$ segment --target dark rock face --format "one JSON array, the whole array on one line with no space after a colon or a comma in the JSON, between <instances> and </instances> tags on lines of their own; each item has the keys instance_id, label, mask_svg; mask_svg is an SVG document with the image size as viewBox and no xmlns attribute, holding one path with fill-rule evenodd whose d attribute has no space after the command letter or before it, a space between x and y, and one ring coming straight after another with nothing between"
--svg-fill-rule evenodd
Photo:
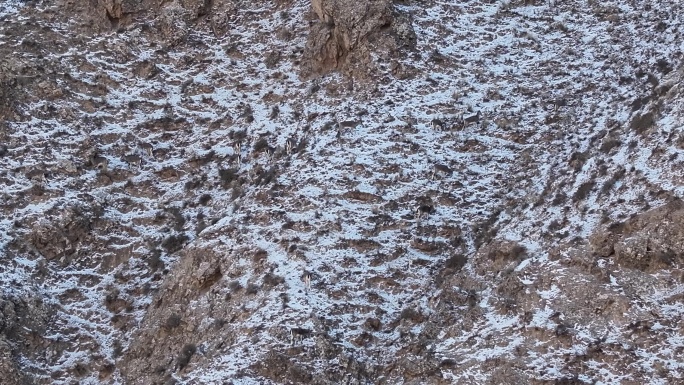
<instances>
[{"instance_id":1,"label":"dark rock face","mask_svg":"<svg viewBox=\"0 0 684 385\"><path fill-rule=\"evenodd\" d=\"M304 77L338 70L358 78L366 77L373 69L371 52L377 54L382 61L389 61L393 55L400 54L402 48L410 48L415 45L416 37L409 20L394 9L390 1L386 0L360 1L346 0L314 0L311 5L319 20L310 30L306 47L304 64L302 70Z\"/></svg>"},{"instance_id":2,"label":"dark rock face","mask_svg":"<svg viewBox=\"0 0 684 385\"><path fill-rule=\"evenodd\" d=\"M124 26L129 23L135 15L150 9L154 6L153 2L144 0L99 0L95 1L66 3L65 1L62 5L68 12L70 16L78 15L82 23L81 27L91 32L100 32L118 28Z\"/></svg>"},{"instance_id":3,"label":"dark rock face","mask_svg":"<svg viewBox=\"0 0 684 385\"><path fill-rule=\"evenodd\" d=\"M16 99L16 82L11 80L5 80L0 78L0 116L9 116L10 112L13 108L14 102Z\"/></svg>"},{"instance_id":4,"label":"dark rock face","mask_svg":"<svg viewBox=\"0 0 684 385\"><path fill-rule=\"evenodd\" d=\"M154 2L150 0L77 0L54 12L0 21L0 281L0 385L72 383L131 384L203 383L203 375L244 383L343 384L379 383L432 384L575 384L577 372L595 381L632 375L634 383L648 383L653 376L680 378L682 311L671 311L681 302L682 204L643 214L623 223L625 210L640 212L631 194L650 191L653 180L624 169L642 156L631 148L652 148L648 167L678 170L684 136L676 126L661 130L660 119L667 104L658 102L668 83L657 79L645 93L631 73L644 52L630 49L612 59L620 29L590 46L582 45L582 29L572 15L609 12L601 7L585 12L571 4L535 9L535 18L500 4L425 2L324 0L303 1L181 0ZM584 57L584 48L595 48L607 77L569 70L563 64ZM584 242L584 221L602 215L621 220L596 237L594 253ZM343 73L308 84L291 78L291 67L300 63L307 32L311 33L302 70L313 76L332 71ZM593 124L621 110L634 94L643 97L623 123ZM405 12L411 13L425 53L403 60L416 40ZM346 86L363 77L391 86L357 91ZM397 78L406 67L417 81L386 83L388 67ZM601 99L608 101L598 114L574 103ZM626 75L634 88L611 88L615 73ZM547 263L545 247L563 241L556 256ZM614 16L647 19L640 8L631 15L617 8ZM519 62L535 71L503 71ZM42 297L14 289L34 286ZM635 34L658 23L635 24ZM426 181L431 166L442 176ZM568 47L581 52L550 56ZM514 36L511 48L496 40ZM530 62L531 48L545 55ZM69 30L54 21L70 19ZM550 166L548 174L540 174L537 166ZM511 106L489 112L488 105ZM513 5L545 2L514 0ZM638 34L641 42L657 36ZM415 208L426 220L416 221Z\"/></svg>"}]
</instances>

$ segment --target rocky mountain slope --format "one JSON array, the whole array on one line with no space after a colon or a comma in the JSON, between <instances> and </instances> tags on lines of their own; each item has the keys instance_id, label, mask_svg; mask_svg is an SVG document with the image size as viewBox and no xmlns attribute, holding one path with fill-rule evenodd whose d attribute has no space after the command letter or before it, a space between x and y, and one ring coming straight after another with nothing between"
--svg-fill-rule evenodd
<instances>
[{"instance_id":1,"label":"rocky mountain slope","mask_svg":"<svg viewBox=\"0 0 684 385\"><path fill-rule=\"evenodd\" d=\"M683 381L684 205L684 117L682 88L682 7L678 2L588 1L315 1L25 2L4 1L0 6L0 289L0 379L9 384L673 384Z\"/></svg>"}]
</instances>

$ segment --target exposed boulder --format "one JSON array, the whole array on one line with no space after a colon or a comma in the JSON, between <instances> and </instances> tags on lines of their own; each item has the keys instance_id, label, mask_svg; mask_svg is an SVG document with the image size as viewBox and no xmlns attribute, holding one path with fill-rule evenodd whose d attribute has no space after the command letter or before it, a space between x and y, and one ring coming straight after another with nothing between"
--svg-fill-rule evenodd
<instances>
[{"instance_id":1,"label":"exposed boulder","mask_svg":"<svg viewBox=\"0 0 684 385\"><path fill-rule=\"evenodd\" d=\"M191 18L191 12L176 1L165 6L159 12L159 27L164 40L172 44L176 44L185 38L189 30L189 26L188 24Z\"/></svg>"},{"instance_id":2,"label":"exposed boulder","mask_svg":"<svg viewBox=\"0 0 684 385\"><path fill-rule=\"evenodd\" d=\"M224 296L220 306L187 306L190 302L200 300L204 305L208 299L215 300L221 291L229 291L221 270L228 262L222 260L220 256L211 250L190 248L181 252L179 261L175 266L149 308L142 324L132 341L121 362L122 375L126 384L147 384L167 380L172 374L181 372L189 365L198 360L196 352L201 342L211 340L213 349L220 349L215 346L229 346L232 341L232 334L222 329L228 320L236 318L240 310ZM213 323L206 323L207 319L217 320ZM217 332L225 337L216 339Z\"/></svg>"},{"instance_id":3,"label":"exposed boulder","mask_svg":"<svg viewBox=\"0 0 684 385\"><path fill-rule=\"evenodd\" d=\"M665 205L636 216L622 223L618 223L606 228L600 229L590 237L590 244L592 252L603 257L611 257L622 266L649 272L653 272L677 264L681 264L684 260L684 202L677 199Z\"/></svg>"},{"instance_id":4,"label":"exposed boulder","mask_svg":"<svg viewBox=\"0 0 684 385\"><path fill-rule=\"evenodd\" d=\"M293 381L296 383L312 383L314 370L297 363L297 360L292 358L285 354L275 351L268 353L263 360L252 365L252 369L261 376L270 379L274 380L280 383L286 383Z\"/></svg>"},{"instance_id":5,"label":"exposed boulder","mask_svg":"<svg viewBox=\"0 0 684 385\"><path fill-rule=\"evenodd\" d=\"M3 385L27 385L33 383L32 379L22 371L18 363L22 357L33 360L44 354L46 343L45 335L51 315L51 308L47 306L40 296L27 294L20 296L3 293L0 297L0 381Z\"/></svg>"},{"instance_id":6,"label":"exposed boulder","mask_svg":"<svg viewBox=\"0 0 684 385\"><path fill-rule=\"evenodd\" d=\"M320 22L312 24L309 34L305 52L305 57L302 73L305 77L329 72L337 70L359 78L367 77L374 69L371 53L377 55L378 59L385 62L399 55L401 50L415 46L416 36L407 17L398 13L389 0L368 0L364 1L346 0L312 0L312 7Z\"/></svg>"},{"instance_id":7,"label":"exposed boulder","mask_svg":"<svg viewBox=\"0 0 684 385\"><path fill-rule=\"evenodd\" d=\"M503 239L498 239L490 242L479 249L472 259L472 265L475 271L479 274L486 275L490 273L497 273L503 270L512 268L518 265L522 260L526 258L527 254L525 247L514 241Z\"/></svg>"},{"instance_id":8,"label":"exposed boulder","mask_svg":"<svg viewBox=\"0 0 684 385\"><path fill-rule=\"evenodd\" d=\"M13 109L15 97L14 98L15 90L15 82L9 81L4 81L0 80L0 116L9 116L9 115Z\"/></svg>"},{"instance_id":9,"label":"exposed boulder","mask_svg":"<svg viewBox=\"0 0 684 385\"><path fill-rule=\"evenodd\" d=\"M26 61L13 54L9 47L0 47L0 125L0 135L10 132L5 126L9 120L17 118L15 109L19 102L22 101L27 87L35 81L38 77L38 71L35 64ZM0 137L4 141L9 140L5 137Z\"/></svg>"},{"instance_id":10,"label":"exposed boulder","mask_svg":"<svg viewBox=\"0 0 684 385\"><path fill-rule=\"evenodd\" d=\"M95 204L91 206L77 204L64 209L61 216L53 219L43 218L39 219L32 227L32 231L28 234L29 242L42 256L49 260L58 259L72 255L77 249L79 244L86 242L90 237L90 232L98 218L102 213L102 209L99 205Z\"/></svg>"},{"instance_id":11,"label":"exposed boulder","mask_svg":"<svg viewBox=\"0 0 684 385\"><path fill-rule=\"evenodd\" d=\"M11 348L7 341L2 337L0 337L0 378L4 385L24 385L32 383L26 378L25 378L17 366L11 350Z\"/></svg>"},{"instance_id":12,"label":"exposed boulder","mask_svg":"<svg viewBox=\"0 0 684 385\"><path fill-rule=\"evenodd\" d=\"M104 10L105 14L104 16L114 24L118 23L121 20L126 21L130 16L152 7L153 3L151 1L139 0L99 0L98 3L100 7Z\"/></svg>"},{"instance_id":13,"label":"exposed boulder","mask_svg":"<svg viewBox=\"0 0 684 385\"><path fill-rule=\"evenodd\" d=\"M70 21L77 21L77 27L89 32L101 32L119 28L129 24L135 16L153 8L158 4L148 0L97 0L95 1L62 1L61 7L64 11L64 15L68 15Z\"/></svg>"},{"instance_id":14,"label":"exposed boulder","mask_svg":"<svg viewBox=\"0 0 684 385\"><path fill-rule=\"evenodd\" d=\"M184 37L190 23L200 17L205 16L210 16L214 2L210 0L182 0L167 2L156 2L149 0L97 0L89 2L78 1L74 2L63 2L62 7L67 10L66 14L70 16L70 20L81 20L80 27L92 33L96 33L125 27L137 20L154 20L162 34L161 38L170 39L172 43L177 41L179 35ZM229 11L234 8L233 1L227 0L221 0L217 3L219 8L223 7ZM72 15L79 15L78 19Z\"/></svg>"},{"instance_id":15,"label":"exposed boulder","mask_svg":"<svg viewBox=\"0 0 684 385\"><path fill-rule=\"evenodd\" d=\"M209 13L206 15L208 16L212 31L217 36L221 36L227 33L231 26L231 19L234 18L236 12L240 7L237 0L213 0L208 4L211 4L211 8L205 8L204 10Z\"/></svg>"}]
</instances>

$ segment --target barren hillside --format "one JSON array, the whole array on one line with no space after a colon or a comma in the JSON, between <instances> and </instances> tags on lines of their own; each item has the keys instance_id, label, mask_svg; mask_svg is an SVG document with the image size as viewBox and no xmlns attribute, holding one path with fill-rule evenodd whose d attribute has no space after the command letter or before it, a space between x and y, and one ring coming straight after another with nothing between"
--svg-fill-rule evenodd
<instances>
[{"instance_id":1,"label":"barren hillside","mask_svg":"<svg viewBox=\"0 0 684 385\"><path fill-rule=\"evenodd\" d=\"M464 1L236 0L148 2L0 0L0 381L10 384L684 384L684 172L683 5L675 1Z\"/></svg>"}]
</instances>

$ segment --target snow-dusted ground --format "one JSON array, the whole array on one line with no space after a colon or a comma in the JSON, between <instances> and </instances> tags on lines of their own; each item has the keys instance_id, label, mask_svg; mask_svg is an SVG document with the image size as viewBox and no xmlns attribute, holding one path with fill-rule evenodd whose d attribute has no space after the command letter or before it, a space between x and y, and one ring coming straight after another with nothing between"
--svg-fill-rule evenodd
<instances>
[{"instance_id":1,"label":"snow-dusted ground","mask_svg":"<svg viewBox=\"0 0 684 385\"><path fill-rule=\"evenodd\" d=\"M12 0L3 0L0 4L0 17L8 17L17 14L22 4L20 1Z\"/></svg>"},{"instance_id":2,"label":"snow-dusted ground","mask_svg":"<svg viewBox=\"0 0 684 385\"><path fill-rule=\"evenodd\" d=\"M70 384L76 363L96 362L79 380L81 384L122 383L118 373L103 381L96 367L116 360L116 341L127 343L177 255L163 252L164 274L151 266L151 255L170 234L185 234L193 247L207 247L228 255L234 250L265 250L272 273L285 278L284 289L261 292L243 304L249 315L238 327L244 330L266 324L255 344L253 335L242 335L176 377L186 383L217 384L242 374L233 383L261 383L243 371L274 347L290 343L279 334L284 327L320 328L321 319L333 320L331 331L344 351L363 361L389 365L409 343L404 334L420 335L421 325L375 333L371 349L352 343L366 332L363 325L370 316L392 325L404 309L414 308L429 316L436 313L434 277L446 259L456 253L473 254L480 245L479 224L498 227L498 237L517 241L527 248L529 259L517 268L530 290L551 271L563 276L563 266L547 257L549 249L575 237L586 238L599 223L620 220L666 201L660 190L682 198L682 147L676 144L682 125L681 97L661 107L658 121L641 135L629 126L634 117L647 111L650 104L634 109L632 102L651 93L647 73L665 83L668 77L658 70L659 60L677 68L683 47L681 5L664 1L655 6L617 2L570 1L552 5L513 6L500 2L431 2L397 7L412 16L419 47L400 62L419 74L406 80L381 79L376 89L356 86L336 75L309 82L298 79L292 58L305 46L307 1L295 1L285 16L275 5L253 4L237 11L229 34L221 38L199 28L188 35L189 43L167 48L146 40L140 28L99 35L52 54L51 60L69 75L52 78L64 95L23 106L26 118L10 122L10 155L0 158L6 201L0 226L3 244L23 236L42 219L55 220L64 209L89 199L104 208L94 245L80 244L68 260L44 262L30 254L5 253L0 279L6 291L27 281L58 308L52 332L67 343L62 351L23 362L48 383ZM488 288L479 294L480 318L459 332L449 325L432 348L439 358L456 358L459 366L442 369L443 378L481 383L490 374L481 362L512 356L526 339L517 314L503 316L492 308L498 294ZM682 365L676 354L684 346L681 329L675 329L651 351L636 350L632 365L654 384L682 378ZM563 377L563 350L528 350L529 375L545 380ZM617 385L629 377L613 361L588 360L582 379ZM684 290L679 283L644 293L645 308L677 318L684 310L664 300ZM565 351L580 352L600 336L592 325L573 325L576 342ZM251 258L235 256L241 285L261 281L265 272L253 268ZM548 318L556 311L539 303L530 327L556 329ZM35 182L24 175L35 168L48 169L42 195L30 196ZM243 186L222 186L219 170L238 167ZM88 150L109 159L109 176L87 165ZM458 117L482 111L482 122L459 129L450 128ZM105 304L115 287L127 304L116 316ZM552 285L536 294L549 304L570 290ZM273 158L252 149L260 137L276 149ZM414 215L420 204L433 204L437 212L419 220ZM271 69L265 63L265 52L281 51L281 60ZM22 37L0 33L0 44L21 44ZM447 165L454 173L431 177L435 163ZM608 331L606 343L623 343L621 330ZM141 154L142 166L126 164L123 155ZM358 126L340 131L331 122L359 121ZM447 122L448 130L435 130L429 122L436 117ZM0 12L21 13L14 3L4 2ZM305 291L303 273L312 272L312 287ZM258 179L272 169L274 180L260 184ZM31 61L33 53L17 51L19 59ZM209 307L204 296L189 307ZM287 154L287 140L302 148ZM213 340L196 343L214 350ZM313 364L321 369L332 363L321 360ZM141 144L152 144L153 154L147 154ZM24 229L12 228L17 219L25 223ZM39 267L43 273L44 280L33 279ZM664 380L649 375L663 369ZM289 299L287 309L282 308L283 292ZM83 168L68 173L69 163ZM241 164L235 151L241 141ZM246 129L246 139L233 139ZM625 174L607 185L624 168ZM212 199L198 203L204 193Z\"/></svg>"}]
</instances>

